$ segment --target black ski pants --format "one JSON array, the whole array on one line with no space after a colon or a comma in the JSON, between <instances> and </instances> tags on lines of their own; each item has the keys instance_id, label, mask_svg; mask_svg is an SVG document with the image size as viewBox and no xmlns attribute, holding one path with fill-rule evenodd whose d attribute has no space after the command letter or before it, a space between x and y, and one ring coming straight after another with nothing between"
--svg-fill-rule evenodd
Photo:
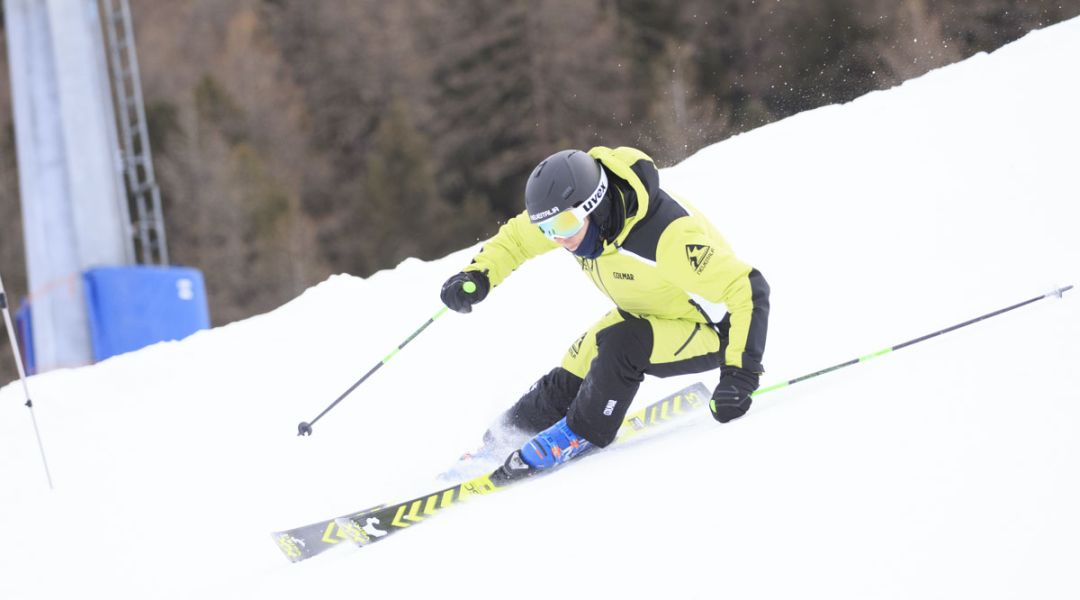
<instances>
[{"instance_id":1,"label":"black ski pants","mask_svg":"<svg viewBox=\"0 0 1080 600\"><path fill-rule=\"evenodd\" d=\"M663 377L703 372L721 367L726 343L727 317L717 326L689 321L634 316L616 308L608 313L572 344L561 364L538 380L505 415L506 422L533 435L565 417L572 431L603 448L612 442L646 374Z\"/></svg>"}]
</instances>

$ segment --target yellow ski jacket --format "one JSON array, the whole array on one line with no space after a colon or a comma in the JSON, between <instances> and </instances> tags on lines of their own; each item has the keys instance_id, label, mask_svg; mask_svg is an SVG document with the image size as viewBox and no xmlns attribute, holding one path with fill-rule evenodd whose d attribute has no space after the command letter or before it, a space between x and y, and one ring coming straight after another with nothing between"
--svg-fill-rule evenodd
<instances>
[{"instance_id":1,"label":"yellow ski jacket","mask_svg":"<svg viewBox=\"0 0 1080 600\"><path fill-rule=\"evenodd\" d=\"M594 147L588 153L599 161L614 184L611 197L622 227L605 233L603 253L594 260L576 257L583 271L619 308L633 316L685 320L716 326L727 340L723 363L760 373L762 366L769 307L769 286L759 272L737 258L724 238L700 212L682 198L676 199L660 189L658 172L652 159L638 149ZM500 228L465 270L485 272L493 288L527 260L560 247L545 236L523 211Z\"/></svg>"}]
</instances>

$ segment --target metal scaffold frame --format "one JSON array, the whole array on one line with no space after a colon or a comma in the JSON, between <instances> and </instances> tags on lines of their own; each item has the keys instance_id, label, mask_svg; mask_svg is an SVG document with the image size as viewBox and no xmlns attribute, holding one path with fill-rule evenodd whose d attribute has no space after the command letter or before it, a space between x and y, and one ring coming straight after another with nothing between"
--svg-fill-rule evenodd
<instances>
[{"instance_id":1,"label":"metal scaffold frame","mask_svg":"<svg viewBox=\"0 0 1080 600\"><path fill-rule=\"evenodd\" d=\"M121 137L125 178L127 184L129 200L134 206L135 255L137 263L167 265L169 261L160 191L154 172L131 16L128 0L100 0L110 62L109 67Z\"/></svg>"}]
</instances>

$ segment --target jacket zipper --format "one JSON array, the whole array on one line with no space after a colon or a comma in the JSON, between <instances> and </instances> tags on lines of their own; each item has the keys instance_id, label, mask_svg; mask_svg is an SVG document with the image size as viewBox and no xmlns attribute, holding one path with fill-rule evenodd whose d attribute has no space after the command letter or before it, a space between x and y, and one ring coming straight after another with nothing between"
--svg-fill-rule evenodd
<instances>
[{"instance_id":1,"label":"jacket zipper","mask_svg":"<svg viewBox=\"0 0 1080 600\"><path fill-rule=\"evenodd\" d=\"M696 335L701 328L701 323L695 323L694 329L690 335L681 347L675 352L673 356L677 356L686 348Z\"/></svg>"},{"instance_id":2,"label":"jacket zipper","mask_svg":"<svg viewBox=\"0 0 1080 600\"><path fill-rule=\"evenodd\" d=\"M600 272L597 259L587 259L592 261L592 270L595 274L596 280L603 291L612 301L614 303L618 306L618 304L614 299L603 280L602 276Z\"/></svg>"}]
</instances>

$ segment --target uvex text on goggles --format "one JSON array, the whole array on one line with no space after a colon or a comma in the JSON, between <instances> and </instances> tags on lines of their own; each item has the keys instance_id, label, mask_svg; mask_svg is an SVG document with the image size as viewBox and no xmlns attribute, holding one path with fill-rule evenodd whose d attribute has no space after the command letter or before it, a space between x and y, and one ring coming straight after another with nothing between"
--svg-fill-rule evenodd
<instances>
[{"instance_id":1,"label":"uvex text on goggles","mask_svg":"<svg viewBox=\"0 0 1080 600\"><path fill-rule=\"evenodd\" d=\"M600 178L597 188L587 199L576 206L560 212L557 208L553 209L554 215L536 224L548 238L568 238L578 233L585 224L585 217L595 210L606 194L608 189L608 182L605 171L600 168Z\"/></svg>"}]
</instances>

